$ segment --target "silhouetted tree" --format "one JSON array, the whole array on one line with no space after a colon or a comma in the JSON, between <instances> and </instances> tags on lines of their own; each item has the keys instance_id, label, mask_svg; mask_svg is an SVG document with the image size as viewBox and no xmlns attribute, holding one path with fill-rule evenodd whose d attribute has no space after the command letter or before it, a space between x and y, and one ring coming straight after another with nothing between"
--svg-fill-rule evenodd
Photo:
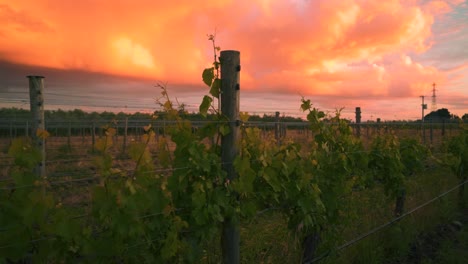
<instances>
[{"instance_id":1,"label":"silhouetted tree","mask_svg":"<svg viewBox=\"0 0 468 264\"><path fill-rule=\"evenodd\" d=\"M433 111L425 116L425 120L446 120L453 119L453 115L445 108L441 108L443 109L438 109L437 111Z\"/></svg>"}]
</instances>

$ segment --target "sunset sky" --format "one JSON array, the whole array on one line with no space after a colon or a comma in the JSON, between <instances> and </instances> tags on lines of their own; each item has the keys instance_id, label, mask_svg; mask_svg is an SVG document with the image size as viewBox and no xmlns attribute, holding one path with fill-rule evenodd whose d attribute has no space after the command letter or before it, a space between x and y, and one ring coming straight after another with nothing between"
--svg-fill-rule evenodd
<instances>
[{"instance_id":1,"label":"sunset sky","mask_svg":"<svg viewBox=\"0 0 468 264\"><path fill-rule=\"evenodd\" d=\"M421 118L421 95L426 96L425 101L431 110L432 83L436 82L437 108L448 108L451 113L461 116L468 111L468 1L460 0L431 1L419 0L220 0L213 1L173 0L70 1L65 0L0 0L0 106L20 105L28 85L26 75L42 75L46 77L46 104L50 108L73 104L80 105L84 108L97 105L108 106L115 110L115 105L151 108L159 92L154 86L157 82L166 83L170 93L194 110L207 90L201 79L203 69L210 66L213 59L213 51L206 35L216 33L216 43L223 50L238 50L241 54L241 111L264 113L279 111L286 114L298 115L301 96L311 99L314 106L327 111L344 107L344 117L354 118L354 107L361 106L363 120L380 118L384 120Z\"/></svg>"}]
</instances>

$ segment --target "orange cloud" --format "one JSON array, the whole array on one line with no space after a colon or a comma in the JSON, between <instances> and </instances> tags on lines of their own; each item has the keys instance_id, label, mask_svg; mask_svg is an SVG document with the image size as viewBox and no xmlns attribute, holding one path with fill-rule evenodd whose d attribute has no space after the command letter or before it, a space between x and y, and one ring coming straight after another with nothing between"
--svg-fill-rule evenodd
<instances>
[{"instance_id":1,"label":"orange cloud","mask_svg":"<svg viewBox=\"0 0 468 264\"><path fill-rule=\"evenodd\" d=\"M430 82L446 82L446 76L435 67L417 60L413 55L426 53L434 42L431 28L436 18L449 12L464 1L407 1L399 0L377 1L343 0L285 0L281 1L265 0L236 0L197 1L185 0L163 1L69 1L53 0L47 1L0 1L0 59L15 63L103 73L202 86L200 74L204 67L210 66L213 52L205 35L217 31L217 43L223 49L241 50L242 71L241 76L243 90L269 91L310 95L384 96L405 97L418 95Z\"/></svg>"}]
</instances>

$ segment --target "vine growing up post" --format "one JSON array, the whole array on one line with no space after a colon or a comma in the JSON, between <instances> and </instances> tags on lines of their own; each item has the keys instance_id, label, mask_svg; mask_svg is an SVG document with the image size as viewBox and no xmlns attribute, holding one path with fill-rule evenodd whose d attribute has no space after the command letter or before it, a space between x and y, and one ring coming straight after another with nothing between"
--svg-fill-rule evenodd
<instances>
[{"instance_id":1,"label":"vine growing up post","mask_svg":"<svg viewBox=\"0 0 468 264\"><path fill-rule=\"evenodd\" d=\"M204 116L206 116L211 106L214 113L218 113L221 107L220 105L221 101L219 99L221 91L221 82L219 72L220 66L220 62L217 55L220 50L220 46L216 46L216 33L208 35L208 40L212 42L213 50L213 58L214 56L213 66L205 69L202 74L202 78L204 83L210 88L209 93L211 97L209 95L205 95L199 109L201 114ZM218 102L218 106L216 109L213 104L214 98L217 98Z\"/></svg>"}]
</instances>

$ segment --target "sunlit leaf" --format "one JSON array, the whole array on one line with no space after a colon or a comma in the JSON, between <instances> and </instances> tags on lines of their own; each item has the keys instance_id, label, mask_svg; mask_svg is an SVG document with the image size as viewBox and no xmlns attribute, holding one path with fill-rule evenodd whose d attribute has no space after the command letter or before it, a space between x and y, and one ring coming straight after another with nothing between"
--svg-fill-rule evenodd
<instances>
[{"instance_id":1,"label":"sunlit leaf","mask_svg":"<svg viewBox=\"0 0 468 264\"><path fill-rule=\"evenodd\" d=\"M250 116L248 113L249 112L240 112L239 115L241 121L243 122L247 122Z\"/></svg>"},{"instance_id":2,"label":"sunlit leaf","mask_svg":"<svg viewBox=\"0 0 468 264\"><path fill-rule=\"evenodd\" d=\"M36 132L36 136L41 139L47 139L50 135L50 134L47 130L39 128L38 128Z\"/></svg>"},{"instance_id":3,"label":"sunlit leaf","mask_svg":"<svg viewBox=\"0 0 468 264\"><path fill-rule=\"evenodd\" d=\"M110 127L106 129L105 132L106 136L112 136L116 134L116 130L117 129L113 128Z\"/></svg>"},{"instance_id":4,"label":"sunlit leaf","mask_svg":"<svg viewBox=\"0 0 468 264\"><path fill-rule=\"evenodd\" d=\"M131 193L131 194L135 194L136 192L136 190L131 180L129 179L128 179L125 184L127 188L128 188Z\"/></svg>"},{"instance_id":5,"label":"sunlit leaf","mask_svg":"<svg viewBox=\"0 0 468 264\"><path fill-rule=\"evenodd\" d=\"M170 111L172 108L172 102L168 100L169 101L166 101L163 105L165 111Z\"/></svg>"},{"instance_id":6,"label":"sunlit leaf","mask_svg":"<svg viewBox=\"0 0 468 264\"><path fill-rule=\"evenodd\" d=\"M151 127L151 124L148 125L143 127L144 131L147 132L151 129L152 125Z\"/></svg>"}]
</instances>

